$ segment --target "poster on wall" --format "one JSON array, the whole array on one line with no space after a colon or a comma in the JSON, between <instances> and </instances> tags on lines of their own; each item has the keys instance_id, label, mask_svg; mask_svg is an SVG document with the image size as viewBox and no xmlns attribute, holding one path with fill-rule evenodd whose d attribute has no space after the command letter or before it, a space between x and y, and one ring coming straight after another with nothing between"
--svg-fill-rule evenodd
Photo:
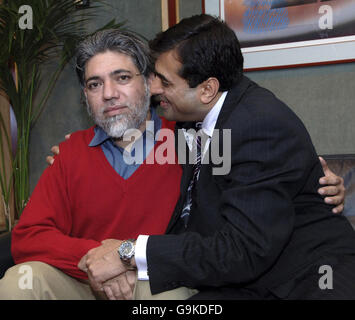
<instances>
[{"instance_id":1,"label":"poster on wall","mask_svg":"<svg viewBox=\"0 0 355 320\"><path fill-rule=\"evenodd\" d=\"M205 13L220 16L235 32L241 44L245 60L245 66L247 70L318 64L355 61L355 0L204 0Z\"/></svg>"}]
</instances>

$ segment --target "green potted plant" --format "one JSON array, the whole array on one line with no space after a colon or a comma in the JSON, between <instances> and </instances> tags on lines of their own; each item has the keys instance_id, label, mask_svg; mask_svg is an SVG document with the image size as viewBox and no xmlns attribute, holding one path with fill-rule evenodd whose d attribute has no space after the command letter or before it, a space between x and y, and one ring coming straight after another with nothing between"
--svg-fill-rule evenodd
<instances>
[{"instance_id":1,"label":"green potted plant","mask_svg":"<svg viewBox=\"0 0 355 320\"><path fill-rule=\"evenodd\" d=\"M4 153L6 148L11 151L11 140L5 128L5 119L0 115L0 133L4 138L0 140L0 186L7 219L7 229L11 230L12 225L9 202L14 196L15 208L18 217L21 214L29 197L29 140L31 129L40 115L53 88L58 78L65 66L73 56L76 43L87 35L85 24L95 17L95 11L102 1L92 0L90 6L79 6L80 1L70 0L4 0L0 6L0 90L6 94L15 114L17 125L17 148L11 156L11 171L6 175ZM57 68L47 83L41 83L43 72L42 65L51 60L57 61ZM101 28L120 28L125 23L116 23L113 19ZM41 96L35 99L39 91L43 92Z\"/></svg>"}]
</instances>

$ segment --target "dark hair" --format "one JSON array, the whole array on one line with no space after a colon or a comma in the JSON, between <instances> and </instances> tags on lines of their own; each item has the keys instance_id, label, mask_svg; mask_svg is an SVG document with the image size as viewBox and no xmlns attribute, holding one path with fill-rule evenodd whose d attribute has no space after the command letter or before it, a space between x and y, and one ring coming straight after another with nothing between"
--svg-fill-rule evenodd
<instances>
[{"instance_id":1,"label":"dark hair","mask_svg":"<svg viewBox=\"0 0 355 320\"><path fill-rule=\"evenodd\" d=\"M85 68L87 61L97 54L109 51L114 51L125 54L131 57L135 65L141 74L146 78L153 72L153 61L149 52L149 48L147 44L133 33L127 31L123 31L115 29L107 29L105 30L99 31L83 40L77 47L76 54L76 67L75 67L81 86L84 86L85 80Z\"/></svg>"},{"instance_id":2,"label":"dark hair","mask_svg":"<svg viewBox=\"0 0 355 320\"><path fill-rule=\"evenodd\" d=\"M239 42L233 30L229 28L226 24L217 18L205 14L201 14L186 18L176 25L165 31L158 34L149 44L155 58L165 52L176 49L182 65L179 75L187 81L190 87L195 87L210 77L216 77L220 83L220 91L225 91L230 89L233 85L239 81L243 73L243 57L241 51Z\"/></svg>"}]
</instances>

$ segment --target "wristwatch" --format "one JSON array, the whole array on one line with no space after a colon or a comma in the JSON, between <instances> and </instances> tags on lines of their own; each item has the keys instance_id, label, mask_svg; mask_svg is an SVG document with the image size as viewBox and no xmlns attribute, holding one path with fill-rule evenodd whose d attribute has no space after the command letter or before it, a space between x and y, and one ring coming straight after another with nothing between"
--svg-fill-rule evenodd
<instances>
[{"instance_id":1,"label":"wristwatch","mask_svg":"<svg viewBox=\"0 0 355 320\"><path fill-rule=\"evenodd\" d=\"M122 262L127 266L130 266L131 268L131 261L135 254L135 244L136 240L134 239L129 239L122 242L118 249L118 253Z\"/></svg>"}]
</instances>

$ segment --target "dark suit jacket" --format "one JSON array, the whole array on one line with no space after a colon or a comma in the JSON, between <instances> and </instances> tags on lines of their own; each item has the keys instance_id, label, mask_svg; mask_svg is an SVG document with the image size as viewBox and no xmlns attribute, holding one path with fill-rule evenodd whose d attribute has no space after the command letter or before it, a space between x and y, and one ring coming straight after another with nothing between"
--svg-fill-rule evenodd
<instances>
[{"instance_id":1,"label":"dark suit jacket","mask_svg":"<svg viewBox=\"0 0 355 320\"><path fill-rule=\"evenodd\" d=\"M212 174L213 163L202 165L199 179L194 189L193 202L188 228L184 229L179 220L192 170L190 165L185 165L181 185L181 195L167 230L167 235L149 237L147 248L147 260L152 294L182 286L197 288L201 290L225 289L229 293L240 288L260 288L285 298L308 267L319 261L332 263L332 257L355 253L355 233L344 216L331 213L332 207L324 203L317 190L320 186L318 181L324 174L308 133L301 121L287 106L276 98L272 93L244 77L239 84L229 91L217 121L215 129L231 129L232 139L231 170L229 174L222 176Z\"/></svg>"}]
</instances>

